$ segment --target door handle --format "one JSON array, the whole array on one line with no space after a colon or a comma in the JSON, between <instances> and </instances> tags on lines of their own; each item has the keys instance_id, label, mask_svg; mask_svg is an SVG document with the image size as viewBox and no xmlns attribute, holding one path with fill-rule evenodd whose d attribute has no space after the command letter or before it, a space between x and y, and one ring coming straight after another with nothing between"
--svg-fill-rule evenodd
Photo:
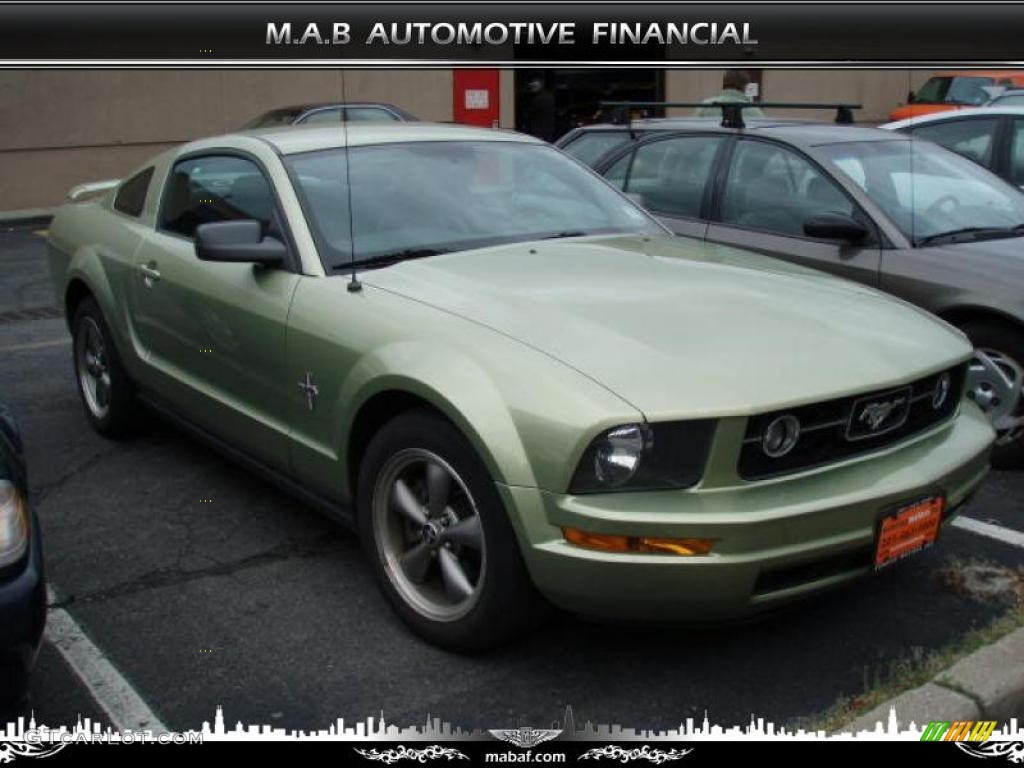
<instances>
[{"instance_id":1,"label":"door handle","mask_svg":"<svg viewBox=\"0 0 1024 768\"><path fill-rule=\"evenodd\" d=\"M148 264L143 264L139 266L139 270L143 277L143 281L146 287L152 287L155 282L161 279L161 274L157 268L155 262L151 262Z\"/></svg>"}]
</instances>

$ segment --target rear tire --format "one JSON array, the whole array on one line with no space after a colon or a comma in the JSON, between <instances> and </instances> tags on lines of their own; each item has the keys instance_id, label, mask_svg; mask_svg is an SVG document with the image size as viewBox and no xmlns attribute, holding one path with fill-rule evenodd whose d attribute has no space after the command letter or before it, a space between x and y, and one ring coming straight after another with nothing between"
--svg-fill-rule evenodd
<instances>
[{"instance_id":1,"label":"rear tire","mask_svg":"<svg viewBox=\"0 0 1024 768\"><path fill-rule=\"evenodd\" d=\"M473 652L504 644L530 631L547 608L529 578L519 550L515 533L489 472L467 440L446 420L425 409L403 413L385 425L371 440L360 466L357 495L360 535L382 589L399 616L416 634L433 644L454 651Z\"/></svg>"},{"instance_id":2,"label":"rear tire","mask_svg":"<svg viewBox=\"0 0 1024 768\"><path fill-rule=\"evenodd\" d=\"M1024 367L1024 334L1013 328L999 323L979 320L966 322L961 327L976 348L984 350L994 350L1014 360L1018 366ZM1013 435L1000 435L992 456L992 464L996 469L1024 469L1024 429L1017 429ZM1016 409L1018 414L1024 414L1024 396Z\"/></svg>"},{"instance_id":3,"label":"rear tire","mask_svg":"<svg viewBox=\"0 0 1024 768\"><path fill-rule=\"evenodd\" d=\"M76 382L86 416L93 428L102 435L109 438L123 437L130 433L136 414L136 405L133 386L121 362L107 324L99 307L93 298L87 296L78 305L72 318L73 358Z\"/></svg>"}]
</instances>

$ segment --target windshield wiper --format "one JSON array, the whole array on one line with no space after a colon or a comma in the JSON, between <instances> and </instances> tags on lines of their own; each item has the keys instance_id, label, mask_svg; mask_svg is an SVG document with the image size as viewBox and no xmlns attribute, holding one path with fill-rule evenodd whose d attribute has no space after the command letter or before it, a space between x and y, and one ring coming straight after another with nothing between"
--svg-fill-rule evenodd
<instances>
[{"instance_id":1,"label":"windshield wiper","mask_svg":"<svg viewBox=\"0 0 1024 768\"><path fill-rule=\"evenodd\" d=\"M402 261L433 256L448 253L447 249L429 248L408 248L383 253L355 260L354 265L359 268L388 266ZM343 270L351 268L353 261L333 265L334 270Z\"/></svg>"},{"instance_id":2,"label":"windshield wiper","mask_svg":"<svg viewBox=\"0 0 1024 768\"><path fill-rule=\"evenodd\" d=\"M952 243L978 241L978 240L1020 236L1024 233L1024 224L1013 227L966 227L917 238L914 242L915 246L930 245L942 243Z\"/></svg>"},{"instance_id":3,"label":"windshield wiper","mask_svg":"<svg viewBox=\"0 0 1024 768\"><path fill-rule=\"evenodd\" d=\"M591 233L581 230L567 230L538 238L541 240L558 239L565 238L586 236Z\"/></svg>"}]
</instances>

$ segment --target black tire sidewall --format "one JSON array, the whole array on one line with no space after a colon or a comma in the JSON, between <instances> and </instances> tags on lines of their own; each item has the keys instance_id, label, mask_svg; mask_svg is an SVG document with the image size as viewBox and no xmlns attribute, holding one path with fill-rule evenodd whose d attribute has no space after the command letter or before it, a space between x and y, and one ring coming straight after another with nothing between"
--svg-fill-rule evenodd
<instances>
[{"instance_id":1,"label":"black tire sidewall","mask_svg":"<svg viewBox=\"0 0 1024 768\"><path fill-rule=\"evenodd\" d=\"M432 412L416 410L400 415L384 426L371 441L360 465L356 505L361 539L381 587L398 614L417 634L432 643L456 652L474 652L508 642L530 629L543 607L526 571L510 520L489 472L468 441L450 422ZM475 606L464 617L451 621L436 621L423 616L409 605L391 582L377 550L372 517L372 498L378 475L388 459L399 451L407 448L421 448L437 454L457 472L475 500L481 520L487 554L483 586Z\"/></svg>"},{"instance_id":2,"label":"black tire sidewall","mask_svg":"<svg viewBox=\"0 0 1024 768\"><path fill-rule=\"evenodd\" d=\"M108 437L122 437L129 433L133 421L134 405L134 393L132 385L124 369L108 325L97 303L91 298L85 298L79 304L74 313L71 324L72 332L72 360L76 386L86 417L94 429L101 434ZM111 380L110 406L104 418L97 417L89 408L80 381L77 351L77 341L83 321L88 317L95 321L103 337L103 341L108 353L108 369Z\"/></svg>"}]
</instances>

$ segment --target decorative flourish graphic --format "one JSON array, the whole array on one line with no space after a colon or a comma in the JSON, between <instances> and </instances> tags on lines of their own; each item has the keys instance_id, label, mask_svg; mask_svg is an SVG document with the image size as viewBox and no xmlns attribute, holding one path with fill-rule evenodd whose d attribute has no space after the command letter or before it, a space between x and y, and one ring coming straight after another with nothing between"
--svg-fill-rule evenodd
<instances>
[{"instance_id":1,"label":"decorative flourish graphic","mask_svg":"<svg viewBox=\"0 0 1024 768\"><path fill-rule=\"evenodd\" d=\"M44 758L52 756L63 749L67 745L62 743L56 744L31 744L24 742L9 741L0 743L0 764L13 763L17 757L34 758Z\"/></svg>"},{"instance_id":2,"label":"decorative flourish graphic","mask_svg":"<svg viewBox=\"0 0 1024 768\"><path fill-rule=\"evenodd\" d=\"M444 758L448 760L461 759L469 760L467 755L456 749L434 745L419 749L410 749L400 744L397 748L384 750L355 748L356 752L367 759L382 762L388 765L404 760L410 760L424 764L429 760Z\"/></svg>"},{"instance_id":3,"label":"decorative flourish graphic","mask_svg":"<svg viewBox=\"0 0 1024 768\"><path fill-rule=\"evenodd\" d=\"M490 734L496 738L510 743L521 748L531 748L539 744L553 739L560 735L563 731L559 729L536 729L528 726L524 726L517 729L501 729L489 730Z\"/></svg>"},{"instance_id":4,"label":"decorative flourish graphic","mask_svg":"<svg viewBox=\"0 0 1024 768\"><path fill-rule=\"evenodd\" d=\"M989 741L979 745L963 742L955 742L962 751L973 757L980 758L1006 757L1007 761L1013 763L1024 763L1024 741Z\"/></svg>"},{"instance_id":5,"label":"decorative flourish graphic","mask_svg":"<svg viewBox=\"0 0 1024 768\"><path fill-rule=\"evenodd\" d=\"M670 761L678 760L690 753L692 749L679 749L661 750L645 745L639 748L625 748L615 745L609 745L604 747L591 749L581 755L578 759L611 759L624 764L636 760L645 760L658 765Z\"/></svg>"}]
</instances>

